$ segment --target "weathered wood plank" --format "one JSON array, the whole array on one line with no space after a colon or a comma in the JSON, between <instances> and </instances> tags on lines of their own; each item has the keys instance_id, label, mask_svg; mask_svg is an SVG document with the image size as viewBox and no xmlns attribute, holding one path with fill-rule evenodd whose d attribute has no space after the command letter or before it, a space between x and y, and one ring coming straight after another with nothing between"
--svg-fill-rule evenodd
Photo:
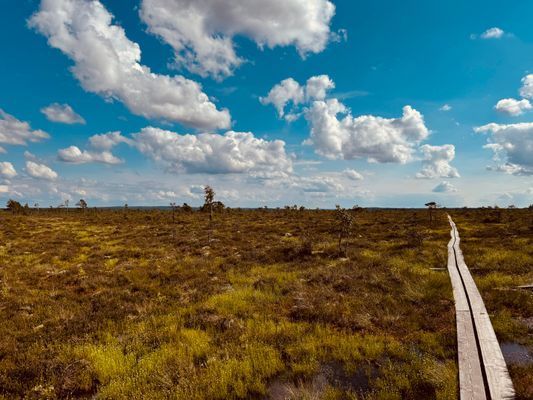
<instances>
[{"instance_id":1,"label":"weathered wood plank","mask_svg":"<svg viewBox=\"0 0 533 400\"><path fill-rule=\"evenodd\" d=\"M454 222L448 215L452 231L449 246L448 268L452 284L456 306L460 392L460 399L485 399L487 391L491 400L514 399L514 390L504 358L484 303L477 287L464 260L460 246L460 237ZM479 389L480 378L477 365L481 372L481 394ZM475 345L475 352L472 350Z\"/></svg>"},{"instance_id":2,"label":"weathered wood plank","mask_svg":"<svg viewBox=\"0 0 533 400\"><path fill-rule=\"evenodd\" d=\"M486 400L485 386L483 378L482 367L475 335L474 326L466 292L457 265L455 245L456 245L456 238L454 225L452 225L451 239L448 245L448 262L447 266L451 281L455 303L458 352L459 384L460 400ZM451 220L449 224L454 224Z\"/></svg>"},{"instance_id":3,"label":"weathered wood plank","mask_svg":"<svg viewBox=\"0 0 533 400\"><path fill-rule=\"evenodd\" d=\"M471 316L469 310L464 311L456 310L456 317L457 334L458 352L459 380L460 400L486 400L485 390L480 359L478 355L478 351Z\"/></svg>"}]
</instances>

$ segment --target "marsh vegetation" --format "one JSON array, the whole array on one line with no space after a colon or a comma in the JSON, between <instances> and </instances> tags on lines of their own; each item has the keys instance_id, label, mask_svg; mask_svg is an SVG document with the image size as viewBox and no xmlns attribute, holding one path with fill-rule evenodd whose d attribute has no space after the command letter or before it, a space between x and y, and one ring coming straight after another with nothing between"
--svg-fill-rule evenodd
<instances>
[{"instance_id":1,"label":"marsh vegetation","mask_svg":"<svg viewBox=\"0 0 533 400\"><path fill-rule=\"evenodd\" d=\"M141 211L130 208L122 210L62 212L42 211L24 215L0 214L0 398L54 399L81 398L120 399L227 399L236 398L311 399L456 399L457 381L454 304L447 272L433 269L446 267L449 226L444 211L435 211L430 227L426 210L344 210L351 222L348 230L339 225L340 212L291 209L283 210L217 210L212 216L180 207L169 211ZM484 222L481 210L451 210L463 238L463 250L493 318L497 335L503 340L532 348L531 292L513 288L532 281L532 218L528 210L508 210L499 222ZM529 365L511 366L512 378L522 399L531 395L533 366ZM504 242L497 241L497 232L506 233Z\"/></svg>"}]
</instances>

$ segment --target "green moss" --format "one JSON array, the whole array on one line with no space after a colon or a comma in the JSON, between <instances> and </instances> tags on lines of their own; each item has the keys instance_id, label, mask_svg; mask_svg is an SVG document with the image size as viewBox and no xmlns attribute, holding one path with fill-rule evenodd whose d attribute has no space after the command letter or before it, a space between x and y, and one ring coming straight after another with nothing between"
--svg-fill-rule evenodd
<instances>
[{"instance_id":1,"label":"green moss","mask_svg":"<svg viewBox=\"0 0 533 400\"><path fill-rule=\"evenodd\" d=\"M115 343L107 344L89 344L78 347L74 351L78 358L87 360L90 364L99 382L106 384L116 379L131 373L135 363L135 356L132 354L124 354L122 347Z\"/></svg>"},{"instance_id":2,"label":"green moss","mask_svg":"<svg viewBox=\"0 0 533 400\"><path fill-rule=\"evenodd\" d=\"M222 293L212 296L205 302L205 306L213 309L224 315L233 315L245 317L245 316L268 308L268 304L275 302L276 298L273 294L247 287L242 288L232 289Z\"/></svg>"}]
</instances>

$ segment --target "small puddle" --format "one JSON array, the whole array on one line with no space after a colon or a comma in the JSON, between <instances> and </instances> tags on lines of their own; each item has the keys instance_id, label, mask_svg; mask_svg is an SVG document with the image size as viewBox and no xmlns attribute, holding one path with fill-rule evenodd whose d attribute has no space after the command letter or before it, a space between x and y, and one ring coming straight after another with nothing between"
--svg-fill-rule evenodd
<instances>
[{"instance_id":1,"label":"small puddle","mask_svg":"<svg viewBox=\"0 0 533 400\"><path fill-rule=\"evenodd\" d=\"M505 342L501 344L501 348L505 361L509 364L524 365L528 365L533 364L533 355L529 351L527 347L513 342Z\"/></svg>"},{"instance_id":2,"label":"small puddle","mask_svg":"<svg viewBox=\"0 0 533 400\"><path fill-rule=\"evenodd\" d=\"M322 365L318 374L308 381L295 383L278 380L273 381L268 389L267 399L272 400L298 399L305 398L318 399L323 397L329 384L335 388L363 395L370 390L370 381L378 375L378 371L376 367L369 365L363 366L359 368L353 373L346 372L341 362L331 362Z\"/></svg>"}]
</instances>

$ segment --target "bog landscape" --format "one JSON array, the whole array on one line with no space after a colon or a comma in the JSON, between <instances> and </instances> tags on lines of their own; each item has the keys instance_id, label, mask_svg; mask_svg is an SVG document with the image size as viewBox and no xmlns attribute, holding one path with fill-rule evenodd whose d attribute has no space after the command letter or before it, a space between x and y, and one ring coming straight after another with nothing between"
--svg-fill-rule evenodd
<instances>
[{"instance_id":1,"label":"bog landscape","mask_svg":"<svg viewBox=\"0 0 533 400\"><path fill-rule=\"evenodd\" d=\"M533 213L531 209L435 209L429 221L429 210L387 210L365 209L311 210L295 207L280 209L215 209L210 220L209 210L175 206L172 210L115 209L21 210L14 214L2 213L0 237L1 292L0 325L0 382L3 398L202 399L256 398L273 399L457 399L459 390L454 300L446 264L450 227L446 213L451 215L461 233L464 256L483 298L508 365L517 400L533 397L533 364L528 352L533 347L532 326L533 305L531 287L519 288L533 281Z\"/></svg>"},{"instance_id":2,"label":"bog landscape","mask_svg":"<svg viewBox=\"0 0 533 400\"><path fill-rule=\"evenodd\" d=\"M461 0L0 0L0 400L533 400L533 24L533 1Z\"/></svg>"}]
</instances>

